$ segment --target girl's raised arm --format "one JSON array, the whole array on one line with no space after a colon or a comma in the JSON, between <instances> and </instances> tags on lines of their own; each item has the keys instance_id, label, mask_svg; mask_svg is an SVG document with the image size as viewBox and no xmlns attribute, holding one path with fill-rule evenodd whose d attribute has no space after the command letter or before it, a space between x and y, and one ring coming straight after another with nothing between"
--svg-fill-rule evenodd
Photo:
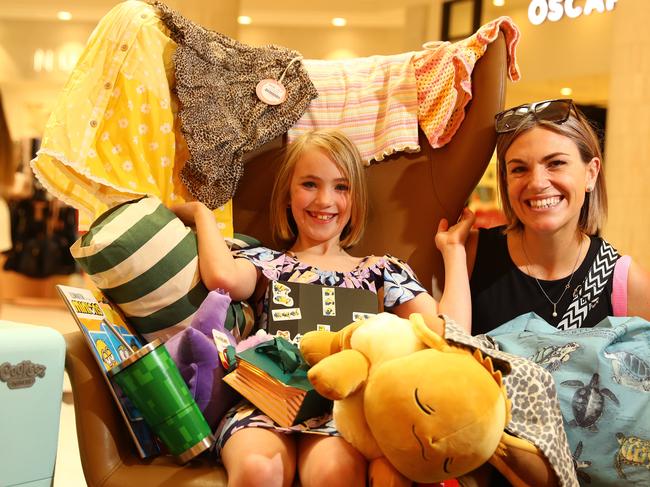
<instances>
[{"instance_id":1,"label":"girl's raised arm","mask_svg":"<svg viewBox=\"0 0 650 487\"><path fill-rule=\"evenodd\" d=\"M202 203L195 201L174 206L170 208L186 225L196 225L198 244L199 267L202 280L206 287L211 290L219 288L228 291L232 300L241 300L249 298L255 289L259 273L252 263L245 259L235 259L232 254L218 228L217 223L212 212Z\"/></svg>"},{"instance_id":2,"label":"girl's raised arm","mask_svg":"<svg viewBox=\"0 0 650 487\"><path fill-rule=\"evenodd\" d=\"M472 308L465 246L475 219L475 215L465 207L458 222L450 228L446 219L440 221L435 239L436 245L443 257L445 273L445 281L443 293L438 307L440 312L452 317L467 333L471 333Z\"/></svg>"}]
</instances>

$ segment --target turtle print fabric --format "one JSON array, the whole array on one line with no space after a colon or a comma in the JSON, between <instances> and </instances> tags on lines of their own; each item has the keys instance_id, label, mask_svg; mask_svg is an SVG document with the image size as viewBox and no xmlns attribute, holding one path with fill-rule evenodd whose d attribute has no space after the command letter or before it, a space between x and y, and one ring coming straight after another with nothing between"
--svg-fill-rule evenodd
<instances>
[{"instance_id":1,"label":"turtle print fabric","mask_svg":"<svg viewBox=\"0 0 650 487\"><path fill-rule=\"evenodd\" d=\"M395 257L387 255L377 259L370 257L363 258L356 268L349 272L324 271L302 263L290 254L276 251L261 247L234 251L235 257L245 258L255 265L269 281L277 279L298 282L316 283L322 285L366 289L380 294L383 289L383 307L388 311L398 305L409 301L419 294L426 291L421 285L408 265ZM334 423L331 414L308 420L304 423L287 428L276 425L272 420L246 401L242 401L239 405L235 406L226 414L216 432L217 439L216 450L217 455L229 437L240 429L250 427L269 428L283 433L302 432L339 436ZM264 308L266 300L263 295L257 303L260 328L266 328L267 314Z\"/></svg>"},{"instance_id":2,"label":"turtle print fabric","mask_svg":"<svg viewBox=\"0 0 650 487\"><path fill-rule=\"evenodd\" d=\"M477 348L500 363L510 365L510 372L504 374L505 388L512 405L511 420L505 429L508 433L531 442L537 447L548 460L557 476L560 485L564 487L577 486L578 484L571 453L565 432L555 383L550 373L539 365L522 357L501 351L496 343L487 335L470 336L459 328L454 322L446 318L445 338L450 341L476 349Z\"/></svg>"},{"instance_id":3,"label":"turtle print fabric","mask_svg":"<svg viewBox=\"0 0 650 487\"><path fill-rule=\"evenodd\" d=\"M243 173L243 154L253 150L287 131L301 116L309 104L318 94L302 64L293 60L302 58L299 52L276 46L254 47L246 45L217 32L210 31L190 21L160 2L151 2L159 10L163 23L169 28L171 37L179 44L174 56L176 79L175 90L181 103L179 113L181 128L189 149L190 157L181 171L181 178L191 194L212 209L224 205L234 194L239 180ZM267 105L256 97L256 84L263 79L281 79L287 94L285 102L275 106Z\"/></svg>"},{"instance_id":4,"label":"turtle print fabric","mask_svg":"<svg viewBox=\"0 0 650 487\"><path fill-rule=\"evenodd\" d=\"M648 485L650 475L650 323L640 318L608 317L592 328L557 330L538 316L532 313L518 317L490 333L501 350L528 358L551 372L556 385L567 437L577 471L578 480L585 485Z\"/></svg>"}]
</instances>

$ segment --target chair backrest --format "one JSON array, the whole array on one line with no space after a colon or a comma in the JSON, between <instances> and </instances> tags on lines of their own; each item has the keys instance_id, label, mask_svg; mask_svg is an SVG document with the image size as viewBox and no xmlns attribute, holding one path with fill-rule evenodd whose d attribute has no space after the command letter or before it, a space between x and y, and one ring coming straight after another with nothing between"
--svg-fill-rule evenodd
<instances>
[{"instance_id":1,"label":"chair backrest","mask_svg":"<svg viewBox=\"0 0 650 487\"><path fill-rule=\"evenodd\" d=\"M506 63L505 41L501 35L477 63L473 75L473 99L467 111L466 118L451 142L441 149L433 150L421 135L422 152L415 154L401 153L368 168L371 204L368 226L364 240L352 250L357 255L390 253L406 260L414 269L425 286L431 287L431 276L442 279L442 260L434 245L434 234L440 218L455 219L487 166L495 144L493 117L504 106ZM131 440L97 365L80 332L66 335L66 367L73 389L78 442L85 478L89 486L157 485L210 486L226 485L226 473L207 459L182 468L175 465L170 456L143 461L135 453ZM283 152L284 140L276 139L248 156L245 172L234 200L234 221L236 231L254 236L270 246L269 202L273 179Z\"/></svg>"},{"instance_id":2,"label":"chair backrest","mask_svg":"<svg viewBox=\"0 0 650 487\"><path fill-rule=\"evenodd\" d=\"M495 146L494 115L503 109L505 95L506 65L505 42L501 34L477 63L472 76L473 97L466 111L466 117L452 141L440 149L432 149L424 135L420 133L421 152L415 153L397 153L382 162L373 164L367 168L370 199L370 208L367 228L363 240L350 251L357 256L391 254L408 262L424 286L431 290L432 276L441 287L444 278L442 259L434 244L434 238L439 220L444 217L452 221L456 220L469 196L487 167ZM270 196L274 179L286 145L284 138L277 138L246 157L245 173L240 182L234 200L234 231L256 237L266 245L272 246L269 219Z\"/></svg>"}]
</instances>

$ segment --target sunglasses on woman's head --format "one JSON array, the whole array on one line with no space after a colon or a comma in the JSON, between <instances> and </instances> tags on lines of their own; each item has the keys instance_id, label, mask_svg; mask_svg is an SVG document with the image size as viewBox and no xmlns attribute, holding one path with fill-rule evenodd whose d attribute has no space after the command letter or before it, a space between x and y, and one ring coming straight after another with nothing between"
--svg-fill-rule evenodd
<instances>
[{"instance_id":1,"label":"sunglasses on woman's head","mask_svg":"<svg viewBox=\"0 0 650 487\"><path fill-rule=\"evenodd\" d=\"M526 119L531 116L540 121L544 121L562 124L568 120L571 109L574 105L572 99L554 99L525 104L498 113L495 117L495 127L497 134L506 133L514 130Z\"/></svg>"}]
</instances>

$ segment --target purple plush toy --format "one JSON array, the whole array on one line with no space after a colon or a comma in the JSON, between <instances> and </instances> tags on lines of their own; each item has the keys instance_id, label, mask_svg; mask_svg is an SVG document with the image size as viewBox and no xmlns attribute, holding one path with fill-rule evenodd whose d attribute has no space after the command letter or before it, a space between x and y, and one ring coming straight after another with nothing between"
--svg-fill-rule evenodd
<instances>
[{"instance_id":1,"label":"purple plush toy","mask_svg":"<svg viewBox=\"0 0 650 487\"><path fill-rule=\"evenodd\" d=\"M191 393L212 429L216 427L221 418L225 413L238 399L238 394L221 380L225 374L213 336L214 329L225 345L236 346L236 341L232 334L224 326L227 310L231 300L228 294L220 290L210 292L197 311L189 327L176 334L165 343L168 350L189 388Z\"/></svg>"},{"instance_id":2,"label":"purple plush toy","mask_svg":"<svg viewBox=\"0 0 650 487\"><path fill-rule=\"evenodd\" d=\"M247 349L272 338L264 333L252 336L237 344L233 334L225 328L226 314L231 300L227 292L220 290L215 290L210 292L195 314L190 326L170 338L165 345L178 368L199 408L204 415L210 427L214 430L227 410L234 405L240 396L221 380L227 372L223 367L215 341L215 335L225 349L228 345L235 347L237 352Z\"/></svg>"}]
</instances>

